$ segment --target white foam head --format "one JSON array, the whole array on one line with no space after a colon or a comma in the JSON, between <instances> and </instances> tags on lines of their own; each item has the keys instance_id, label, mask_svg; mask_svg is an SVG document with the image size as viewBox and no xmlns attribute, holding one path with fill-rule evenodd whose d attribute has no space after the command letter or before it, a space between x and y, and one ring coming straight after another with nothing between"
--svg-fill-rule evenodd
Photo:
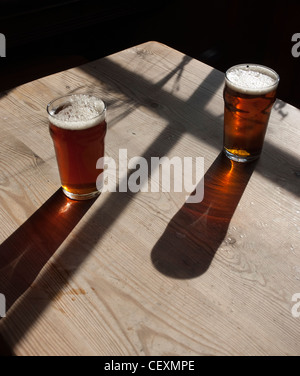
<instances>
[{"instance_id":1,"label":"white foam head","mask_svg":"<svg viewBox=\"0 0 300 376\"><path fill-rule=\"evenodd\" d=\"M261 65L249 64L242 64L233 67L229 69L226 73L226 84L232 89L239 92L244 94L257 95L262 95L272 91L276 89L278 85L279 81L279 77L277 73L273 70L267 67Z\"/></svg>"},{"instance_id":2,"label":"white foam head","mask_svg":"<svg viewBox=\"0 0 300 376\"><path fill-rule=\"evenodd\" d=\"M104 121L105 120L106 108L105 103L100 99L94 96L85 94L75 94L56 99L49 104L47 108L50 122L57 127L69 130L81 130L90 128Z\"/></svg>"}]
</instances>

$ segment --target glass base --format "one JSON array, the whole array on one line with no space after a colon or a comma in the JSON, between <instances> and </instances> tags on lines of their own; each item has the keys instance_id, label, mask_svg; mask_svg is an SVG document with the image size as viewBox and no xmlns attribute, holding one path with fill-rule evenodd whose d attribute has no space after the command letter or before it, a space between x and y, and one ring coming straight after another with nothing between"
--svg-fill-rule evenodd
<instances>
[{"instance_id":1,"label":"glass base","mask_svg":"<svg viewBox=\"0 0 300 376\"><path fill-rule=\"evenodd\" d=\"M261 155L251 156L241 156L234 154L229 151L224 147L224 152L227 157L232 160L236 162L247 163L257 160L260 156Z\"/></svg>"},{"instance_id":2,"label":"glass base","mask_svg":"<svg viewBox=\"0 0 300 376\"><path fill-rule=\"evenodd\" d=\"M63 188L62 187L63 192L69 199L79 201L89 200L98 197L101 193L101 191L97 191L86 194L75 194L67 191Z\"/></svg>"}]
</instances>

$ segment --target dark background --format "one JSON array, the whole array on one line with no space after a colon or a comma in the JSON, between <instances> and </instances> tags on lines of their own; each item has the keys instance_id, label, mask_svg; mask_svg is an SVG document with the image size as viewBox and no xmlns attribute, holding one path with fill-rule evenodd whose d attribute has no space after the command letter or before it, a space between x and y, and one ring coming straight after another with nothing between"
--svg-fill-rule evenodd
<instances>
[{"instance_id":1,"label":"dark background","mask_svg":"<svg viewBox=\"0 0 300 376\"><path fill-rule=\"evenodd\" d=\"M108 1L74 0L0 0L0 32L6 36L7 46L6 58L0 59L0 91L6 90L31 80L91 61L132 46L152 40L162 42L190 56L200 60L224 72L231 66L239 63L252 62L270 66L279 73L281 80L278 97L300 108L300 58L293 58L291 51L293 46L292 37L295 33L300 33L300 0L275 1L243 1L187 0L183 1L153 0L148 3L135 0L112 0Z\"/></svg>"}]
</instances>

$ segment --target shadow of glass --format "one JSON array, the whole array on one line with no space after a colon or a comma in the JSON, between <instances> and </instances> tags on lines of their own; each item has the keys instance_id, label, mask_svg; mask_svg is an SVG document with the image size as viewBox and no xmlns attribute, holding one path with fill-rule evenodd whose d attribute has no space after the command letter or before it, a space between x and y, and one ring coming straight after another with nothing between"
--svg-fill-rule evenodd
<instances>
[{"instance_id":1,"label":"shadow of glass","mask_svg":"<svg viewBox=\"0 0 300 376\"><path fill-rule=\"evenodd\" d=\"M87 201L74 201L70 200L59 190L39 209L0 246L0 279L1 293L5 295L7 313L17 300L31 285L48 261L93 204L95 200Z\"/></svg>"},{"instance_id":2,"label":"shadow of glass","mask_svg":"<svg viewBox=\"0 0 300 376\"><path fill-rule=\"evenodd\" d=\"M226 236L230 222L250 178L255 168L256 163L246 164L242 164L231 161L221 153L207 172L204 178L204 199L201 203L191 204L186 203L170 222L164 233L153 249L151 254L152 262L156 269L167 276L178 279L189 279L197 277L205 273L208 269L213 259L216 252Z\"/></svg>"}]
</instances>

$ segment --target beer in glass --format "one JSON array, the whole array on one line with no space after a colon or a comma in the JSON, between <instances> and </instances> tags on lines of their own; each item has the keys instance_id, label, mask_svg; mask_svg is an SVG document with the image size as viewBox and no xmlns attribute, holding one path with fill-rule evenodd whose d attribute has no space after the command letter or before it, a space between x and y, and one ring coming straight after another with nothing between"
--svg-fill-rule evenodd
<instances>
[{"instance_id":1,"label":"beer in glass","mask_svg":"<svg viewBox=\"0 0 300 376\"><path fill-rule=\"evenodd\" d=\"M71 199L76 200L84 200L94 198L100 194L98 177L103 171L96 169L96 165L99 158L104 157L104 141L107 129L106 118L106 106L102 100L92 95L82 94L74 94L56 99L50 103L47 107L50 125L50 133L54 144L61 181L64 194Z\"/></svg>"},{"instance_id":2,"label":"beer in glass","mask_svg":"<svg viewBox=\"0 0 300 376\"><path fill-rule=\"evenodd\" d=\"M276 99L276 93L279 82L279 76L275 71L265 66L252 64L242 64L230 68L226 73L224 95L225 106L224 119L224 151L228 158L238 162L249 162L259 158L262 150L271 110Z\"/></svg>"}]
</instances>

